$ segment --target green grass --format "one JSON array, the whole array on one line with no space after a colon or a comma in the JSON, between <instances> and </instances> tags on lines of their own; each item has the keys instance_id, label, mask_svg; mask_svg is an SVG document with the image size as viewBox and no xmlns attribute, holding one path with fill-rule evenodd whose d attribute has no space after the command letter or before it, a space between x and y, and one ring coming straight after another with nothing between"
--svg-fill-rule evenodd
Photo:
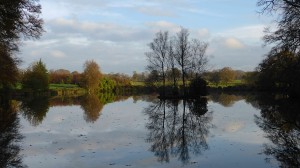
<instances>
[{"instance_id":1,"label":"green grass","mask_svg":"<svg viewBox=\"0 0 300 168\"><path fill-rule=\"evenodd\" d=\"M50 84L49 87L49 89L55 90L58 89L77 89L81 88L77 85L73 84Z\"/></svg>"}]
</instances>

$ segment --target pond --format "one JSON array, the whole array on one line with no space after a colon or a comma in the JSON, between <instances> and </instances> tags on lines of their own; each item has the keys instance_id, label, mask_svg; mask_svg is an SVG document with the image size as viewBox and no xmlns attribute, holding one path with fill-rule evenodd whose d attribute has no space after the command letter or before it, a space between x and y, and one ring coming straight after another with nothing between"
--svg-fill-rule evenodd
<instances>
[{"instance_id":1,"label":"pond","mask_svg":"<svg viewBox=\"0 0 300 168\"><path fill-rule=\"evenodd\" d=\"M62 167L66 168L83 167L109 167L113 168L126 167L138 168L159 167L220 167L224 168L241 167L257 168L276 167L300 167L300 107L298 103L279 98L272 98L259 95L231 94L213 94L198 100L158 100L155 95L129 96L117 96L110 95L94 95L72 98L52 98L42 97L30 98L21 101L13 100L9 104L0 106L0 167L25 167L36 168L41 167L45 168Z\"/></svg>"}]
</instances>

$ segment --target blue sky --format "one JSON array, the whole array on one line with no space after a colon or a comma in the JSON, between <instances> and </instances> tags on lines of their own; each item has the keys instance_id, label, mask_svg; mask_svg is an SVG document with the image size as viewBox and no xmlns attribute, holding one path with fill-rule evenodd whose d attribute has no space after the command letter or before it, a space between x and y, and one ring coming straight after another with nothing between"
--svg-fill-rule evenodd
<instances>
[{"instance_id":1,"label":"blue sky","mask_svg":"<svg viewBox=\"0 0 300 168\"><path fill-rule=\"evenodd\" d=\"M150 50L146 45L151 42L155 33L161 30L170 32L170 34L175 34L182 27L189 29L191 38L197 38L210 44L208 50L210 69L216 69L229 66L235 69L248 70L253 70L263 58L263 55L268 52L269 47L262 47L263 43L261 39L263 35L263 29L268 26L272 26L271 18L258 14L259 9L256 5L256 0L143 0L41 0L42 9L42 17L45 23L44 27L46 31L40 39L32 41L28 40L23 43L20 54L23 61L21 67L26 68L34 61L41 59L46 63L48 69L65 69L82 72L84 61L93 59L100 65L101 69L104 73L123 73L132 74L133 71L143 72L147 63L144 53Z\"/></svg>"}]
</instances>

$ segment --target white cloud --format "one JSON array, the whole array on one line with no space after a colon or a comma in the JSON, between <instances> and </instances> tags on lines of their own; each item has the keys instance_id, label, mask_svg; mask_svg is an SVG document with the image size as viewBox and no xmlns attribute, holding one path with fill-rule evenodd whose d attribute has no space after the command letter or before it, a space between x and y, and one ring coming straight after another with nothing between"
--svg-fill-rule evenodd
<instances>
[{"instance_id":1,"label":"white cloud","mask_svg":"<svg viewBox=\"0 0 300 168\"><path fill-rule=\"evenodd\" d=\"M240 49L246 47L241 43L243 42L241 42L235 38L227 38L225 41L225 46L232 49Z\"/></svg>"},{"instance_id":2,"label":"white cloud","mask_svg":"<svg viewBox=\"0 0 300 168\"><path fill-rule=\"evenodd\" d=\"M215 17L225 18L226 16L226 14L222 13L223 14L210 12L204 9L197 9L193 7L189 7L191 8L180 8L182 12L189 12L194 14L198 14L206 16L210 16Z\"/></svg>"},{"instance_id":3,"label":"white cloud","mask_svg":"<svg viewBox=\"0 0 300 168\"><path fill-rule=\"evenodd\" d=\"M153 29L151 30L155 32L162 31L169 31L171 33L178 33L176 32L180 31L180 26L176 24L170 22L164 21L157 21L155 22L147 22L145 25L151 29Z\"/></svg>"},{"instance_id":4,"label":"white cloud","mask_svg":"<svg viewBox=\"0 0 300 168\"><path fill-rule=\"evenodd\" d=\"M217 33L218 36L227 37L232 37L236 38L241 39L244 41L246 41L249 43L259 43L263 42L261 40L264 34L263 32L265 27L265 25L249 25L251 26L247 26L239 27L221 32L222 33Z\"/></svg>"},{"instance_id":5,"label":"white cloud","mask_svg":"<svg viewBox=\"0 0 300 168\"><path fill-rule=\"evenodd\" d=\"M42 54L39 52L40 51L34 50L30 52L30 55L35 56L33 57L39 56Z\"/></svg>"},{"instance_id":6,"label":"white cloud","mask_svg":"<svg viewBox=\"0 0 300 168\"><path fill-rule=\"evenodd\" d=\"M59 50L53 50L55 51L51 51L50 55L56 58L61 58L66 56L65 53Z\"/></svg>"},{"instance_id":7,"label":"white cloud","mask_svg":"<svg viewBox=\"0 0 300 168\"><path fill-rule=\"evenodd\" d=\"M61 18L49 21L48 28L53 32L53 36L63 36L66 38L70 38L70 36L80 37L80 38L84 37L90 40L97 40L108 41L121 42L128 41L126 42L135 41L142 41L149 38L152 34L152 32L143 28L131 26L127 26L114 23L94 22L84 21L80 21L73 19L68 19Z\"/></svg>"},{"instance_id":8,"label":"white cloud","mask_svg":"<svg viewBox=\"0 0 300 168\"><path fill-rule=\"evenodd\" d=\"M87 38L83 37L71 37L67 39L68 43L76 45L85 46L89 46L91 44L91 40L90 42Z\"/></svg>"},{"instance_id":9,"label":"white cloud","mask_svg":"<svg viewBox=\"0 0 300 168\"><path fill-rule=\"evenodd\" d=\"M219 69L225 67L231 67L234 69L238 69L243 70L250 71L254 70L261 60L262 60L263 56L270 48L268 47L263 48L259 42L259 44L246 41L242 41L239 39L231 37L212 37L208 44L210 44L208 49L209 53L209 54L213 56L210 60L210 64L212 64L214 70L215 69Z\"/></svg>"},{"instance_id":10,"label":"white cloud","mask_svg":"<svg viewBox=\"0 0 300 168\"><path fill-rule=\"evenodd\" d=\"M207 39L211 36L209 30L207 28L204 28L197 30L197 35L200 39L205 38L203 39Z\"/></svg>"}]
</instances>

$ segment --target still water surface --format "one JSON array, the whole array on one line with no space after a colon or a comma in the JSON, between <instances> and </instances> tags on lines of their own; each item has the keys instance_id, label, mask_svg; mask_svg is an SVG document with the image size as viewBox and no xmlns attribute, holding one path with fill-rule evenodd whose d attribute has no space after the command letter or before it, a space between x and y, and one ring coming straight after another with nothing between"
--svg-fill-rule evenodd
<instances>
[{"instance_id":1,"label":"still water surface","mask_svg":"<svg viewBox=\"0 0 300 168\"><path fill-rule=\"evenodd\" d=\"M1 110L1 127L0 140L1 154L0 167L21 167L44 168L63 167L67 168L82 167L109 167L113 168L126 167L138 168L167 167L231 167L255 168L278 167L300 167L300 158L299 105L295 102L288 102L284 100L267 98L261 96L214 94L205 99L186 101L181 100L165 101L158 100L155 95L123 97L105 96L97 96L93 95L76 98L37 98L24 101L13 101L10 110ZM10 112L10 116L4 112Z\"/></svg>"}]
</instances>

